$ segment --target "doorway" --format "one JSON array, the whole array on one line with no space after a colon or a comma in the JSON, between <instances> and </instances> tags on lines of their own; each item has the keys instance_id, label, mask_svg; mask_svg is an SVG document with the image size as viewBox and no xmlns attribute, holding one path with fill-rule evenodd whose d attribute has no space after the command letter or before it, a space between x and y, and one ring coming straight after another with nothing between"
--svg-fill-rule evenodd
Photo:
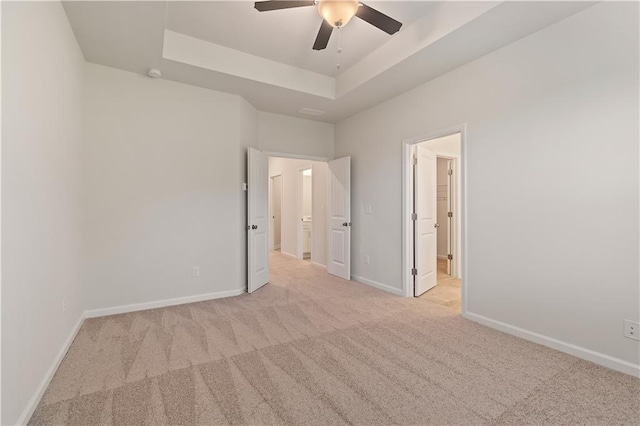
<instances>
[{"instance_id":1,"label":"doorway","mask_svg":"<svg viewBox=\"0 0 640 426\"><path fill-rule=\"evenodd\" d=\"M309 216L309 255L311 264L325 268L328 273L350 280L350 232L351 228L350 205L350 156L330 161L324 159L304 158L283 154L268 153L249 147L247 157L247 289L250 294L269 282L270 257L275 254L274 228L276 215L271 211L274 203L271 193L274 185L272 178L281 175L280 210L280 256L303 259L304 252L301 223ZM311 194L311 214L303 215L304 174L310 174Z\"/></svg>"},{"instance_id":2,"label":"doorway","mask_svg":"<svg viewBox=\"0 0 640 426\"><path fill-rule=\"evenodd\" d=\"M326 267L326 220L320 220L325 215L327 194L326 183L328 168L326 162L291 158L276 157L268 156L268 172L271 183L269 193L271 222L269 231L270 237L270 250L280 251L283 255L312 262L318 266ZM280 215L279 226L276 218Z\"/></svg>"},{"instance_id":3,"label":"doorway","mask_svg":"<svg viewBox=\"0 0 640 426\"><path fill-rule=\"evenodd\" d=\"M404 168L403 189L405 197L403 208L405 216L403 237L404 243L403 250L404 264L407 269L404 273L404 295L418 297L464 313L464 285L462 279L462 273L465 262L462 243L463 201L463 155L464 125L453 129L404 141Z\"/></svg>"}]
</instances>

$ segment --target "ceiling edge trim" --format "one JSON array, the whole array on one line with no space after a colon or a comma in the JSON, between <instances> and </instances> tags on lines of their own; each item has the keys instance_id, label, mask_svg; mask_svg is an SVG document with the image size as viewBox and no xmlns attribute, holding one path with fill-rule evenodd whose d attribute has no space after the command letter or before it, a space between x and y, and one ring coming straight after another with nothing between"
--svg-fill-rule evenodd
<instances>
[{"instance_id":1,"label":"ceiling edge trim","mask_svg":"<svg viewBox=\"0 0 640 426\"><path fill-rule=\"evenodd\" d=\"M236 50L169 30L165 29L162 56L166 59L205 69L280 87L333 100L336 98L336 80L332 77L299 68Z\"/></svg>"}]
</instances>

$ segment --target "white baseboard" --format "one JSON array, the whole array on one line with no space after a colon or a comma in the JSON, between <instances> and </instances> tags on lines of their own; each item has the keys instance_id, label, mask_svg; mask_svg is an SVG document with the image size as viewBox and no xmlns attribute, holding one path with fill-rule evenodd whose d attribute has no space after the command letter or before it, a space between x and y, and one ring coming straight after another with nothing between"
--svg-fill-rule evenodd
<instances>
[{"instance_id":1,"label":"white baseboard","mask_svg":"<svg viewBox=\"0 0 640 426\"><path fill-rule=\"evenodd\" d=\"M280 249L281 249L281 244L277 244L279 245L274 245L273 249L275 250Z\"/></svg>"},{"instance_id":2,"label":"white baseboard","mask_svg":"<svg viewBox=\"0 0 640 426\"><path fill-rule=\"evenodd\" d=\"M514 326L473 313L467 312L463 317L489 327L542 345L577 357L611 369L637 377L640 377L640 365L636 364L617 358L549 337Z\"/></svg>"},{"instance_id":3,"label":"white baseboard","mask_svg":"<svg viewBox=\"0 0 640 426\"><path fill-rule=\"evenodd\" d=\"M238 289L184 297L144 303L132 304L107 308L89 310L82 313L76 324L42 380L36 392L29 402L18 420L17 424L25 424L29 421L54 375L81 327L84 319L130 312L176 305L221 298L237 296L245 293L245 289Z\"/></svg>"},{"instance_id":4,"label":"white baseboard","mask_svg":"<svg viewBox=\"0 0 640 426\"><path fill-rule=\"evenodd\" d=\"M325 269L327 268L327 266L316 262L312 260L311 259L311 264L317 267L319 267Z\"/></svg>"},{"instance_id":5,"label":"white baseboard","mask_svg":"<svg viewBox=\"0 0 640 426\"><path fill-rule=\"evenodd\" d=\"M295 259L300 259L295 255L281 250L281 254L283 254L287 256Z\"/></svg>"},{"instance_id":6,"label":"white baseboard","mask_svg":"<svg viewBox=\"0 0 640 426\"><path fill-rule=\"evenodd\" d=\"M16 424L21 425L27 424L38 405L44 393L51 381L68 350L80 329L85 318L85 314L81 313L80 317L60 350L53 361L39 385L36 392L28 403L18 420Z\"/></svg>"},{"instance_id":7,"label":"white baseboard","mask_svg":"<svg viewBox=\"0 0 640 426\"><path fill-rule=\"evenodd\" d=\"M351 280L374 287L381 290L385 291L398 296L402 296L402 289L395 288L363 277L352 275Z\"/></svg>"},{"instance_id":8,"label":"white baseboard","mask_svg":"<svg viewBox=\"0 0 640 426\"><path fill-rule=\"evenodd\" d=\"M196 302L216 299L237 296L245 293L245 289L238 289L204 294L156 301L117 306L113 307L96 309L85 311L85 318L92 318L144 310L164 307Z\"/></svg>"}]
</instances>

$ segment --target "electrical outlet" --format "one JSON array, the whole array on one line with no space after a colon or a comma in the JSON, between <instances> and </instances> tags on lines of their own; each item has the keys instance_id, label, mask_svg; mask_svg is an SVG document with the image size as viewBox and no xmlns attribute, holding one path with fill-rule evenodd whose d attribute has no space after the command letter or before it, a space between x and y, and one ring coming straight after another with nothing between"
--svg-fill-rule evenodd
<instances>
[{"instance_id":1,"label":"electrical outlet","mask_svg":"<svg viewBox=\"0 0 640 426\"><path fill-rule=\"evenodd\" d=\"M66 312L66 298L63 298L62 303L62 313L65 314Z\"/></svg>"},{"instance_id":2,"label":"electrical outlet","mask_svg":"<svg viewBox=\"0 0 640 426\"><path fill-rule=\"evenodd\" d=\"M199 266L193 266L192 271L192 277L199 277L200 275L200 270Z\"/></svg>"},{"instance_id":3,"label":"electrical outlet","mask_svg":"<svg viewBox=\"0 0 640 426\"><path fill-rule=\"evenodd\" d=\"M370 262L370 257L369 255L365 255L364 258L364 262L365 264L369 264Z\"/></svg>"},{"instance_id":4,"label":"electrical outlet","mask_svg":"<svg viewBox=\"0 0 640 426\"><path fill-rule=\"evenodd\" d=\"M625 320L624 323L624 336L631 339L638 340L640 341L640 323L638 322L633 321L629 320Z\"/></svg>"},{"instance_id":5,"label":"electrical outlet","mask_svg":"<svg viewBox=\"0 0 640 426\"><path fill-rule=\"evenodd\" d=\"M366 205L364 210L365 214L371 214L372 212L372 208L371 204L368 204Z\"/></svg>"}]
</instances>

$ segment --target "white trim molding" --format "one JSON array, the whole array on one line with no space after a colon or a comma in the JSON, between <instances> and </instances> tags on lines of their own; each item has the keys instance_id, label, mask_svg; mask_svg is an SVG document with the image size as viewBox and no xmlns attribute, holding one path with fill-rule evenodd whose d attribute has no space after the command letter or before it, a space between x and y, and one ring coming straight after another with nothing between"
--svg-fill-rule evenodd
<instances>
[{"instance_id":1,"label":"white trim molding","mask_svg":"<svg viewBox=\"0 0 640 426\"><path fill-rule=\"evenodd\" d=\"M294 259L300 260L296 255L286 252L282 250L281 249L280 253Z\"/></svg>"},{"instance_id":2,"label":"white trim molding","mask_svg":"<svg viewBox=\"0 0 640 426\"><path fill-rule=\"evenodd\" d=\"M237 289L183 297L147 302L104 308L96 309L85 311L85 318L92 318L152 309L203 301L229 297L238 296L245 293L245 289Z\"/></svg>"},{"instance_id":3,"label":"white trim molding","mask_svg":"<svg viewBox=\"0 0 640 426\"><path fill-rule=\"evenodd\" d=\"M327 266L314 261L311 261L311 263L313 266L321 268L326 270L327 268Z\"/></svg>"},{"instance_id":4,"label":"white trim molding","mask_svg":"<svg viewBox=\"0 0 640 426\"><path fill-rule=\"evenodd\" d=\"M33 414L46 390L80 329L85 319L131 312L140 311L148 309L158 308L215 299L237 296L245 293L245 289L238 289L198 295L162 300L158 301L134 304L84 311L80 316L76 324L59 352L47 371L38 388L19 418L17 424L21 425L27 424Z\"/></svg>"},{"instance_id":5,"label":"white trim molding","mask_svg":"<svg viewBox=\"0 0 640 426\"><path fill-rule=\"evenodd\" d=\"M511 335L560 351L614 370L640 378L640 365L636 364L588 349L569 343L527 330L499 321L469 312L462 316L475 322Z\"/></svg>"},{"instance_id":6,"label":"white trim molding","mask_svg":"<svg viewBox=\"0 0 640 426\"><path fill-rule=\"evenodd\" d=\"M38 387L36 392L30 400L16 423L22 425L27 424L33 414L62 361L78 333L86 317L84 311L80 316L77 322L57 355L54 359Z\"/></svg>"},{"instance_id":7,"label":"white trim molding","mask_svg":"<svg viewBox=\"0 0 640 426\"><path fill-rule=\"evenodd\" d=\"M372 280L359 276L351 275L351 280L367 285L371 286L378 289L398 296L402 296L403 294L402 289L397 288Z\"/></svg>"}]
</instances>

